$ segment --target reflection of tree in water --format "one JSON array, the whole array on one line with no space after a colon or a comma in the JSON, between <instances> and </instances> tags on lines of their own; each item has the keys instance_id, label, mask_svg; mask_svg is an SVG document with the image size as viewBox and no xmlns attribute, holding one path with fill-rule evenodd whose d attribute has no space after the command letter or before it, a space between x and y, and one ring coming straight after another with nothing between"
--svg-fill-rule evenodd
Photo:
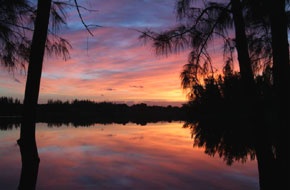
<instances>
[{"instance_id":1,"label":"reflection of tree in water","mask_svg":"<svg viewBox=\"0 0 290 190\"><path fill-rule=\"evenodd\" d=\"M275 145L272 138L269 138L269 133L265 126L255 124L246 114L243 116L238 114L236 115L223 112L218 112L220 113L212 114L206 117L200 117L194 121L188 121L182 126L185 128L191 128L192 138L194 139L193 146L202 147L205 149L205 153L211 156L215 156L217 155L225 161L227 165L231 165L236 161L244 163L250 160L257 160L260 187L268 187L265 189L272 189L277 187L277 174L275 150Z\"/></svg>"},{"instance_id":2,"label":"reflection of tree in water","mask_svg":"<svg viewBox=\"0 0 290 190\"><path fill-rule=\"evenodd\" d=\"M201 147L205 147L205 153L211 156L217 155L220 157L229 165L233 164L234 161L240 161L243 163L247 161L248 159L253 160L255 159L255 155L254 138L251 132L250 134L248 124L241 122L236 122L232 120L225 120L223 121L219 118L213 118L211 119L204 119L194 123L188 122L184 123L184 127L190 127L192 130L192 136L194 140L193 146Z\"/></svg>"},{"instance_id":3,"label":"reflection of tree in water","mask_svg":"<svg viewBox=\"0 0 290 190\"><path fill-rule=\"evenodd\" d=\"M16 129L20 127L20 118L12 117L0 117L0 130L6 131L7 130L11 130L15 128Z\"/></svg>"}]
</instances>

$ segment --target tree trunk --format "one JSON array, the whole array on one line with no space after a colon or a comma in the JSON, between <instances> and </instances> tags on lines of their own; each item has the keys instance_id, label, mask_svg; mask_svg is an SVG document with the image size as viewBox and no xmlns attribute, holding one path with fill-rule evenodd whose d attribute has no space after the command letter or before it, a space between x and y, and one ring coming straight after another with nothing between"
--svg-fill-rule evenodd
<instances>
[{"instance_id":1,"label":"tree trunk","mask_svg":"<svg viewBox=\"0 0 290 190\"><path fill-rule=\"evenodd\" d=\"M231 0L232 6L232 11L235 29L235 34L236 46L241 77L244 85L244 89L246 90L247 96L252 99L256 95L255 91L255 86L254 77L251 65L251 62L248 50L248 46L247 39L245 31L245 25L242 12L242 6L240 0Z\"/></svg>"},{"instance_id":2,"label":"tree trunk","mask_svg":"<svg viewBox=\"0 0 290 190\"><path fill-rule=\"evenodd\" d=\"M266 126L261 116L261 111L259 108L259 100L255 85L254 75L252 70L250 56L249 57L247 38L245 31L245 25L243 15L243 8L240 0L231 0L232 6L232 12L234 21L235 31L236 47L238 56L238 60L240 69L240 73L243 85L244 90L245 102L243 110L249 117L250 122L252 122L254 127L253 126L252 132L256 139L255 146L256 153L258 165L259 177L260 189L266 190L271 189L274 187L276 181L273 175L274 165L274 156L272 150L271 144L269 140L269 136L265 127Z\"/></svg>"},{"instance_id":3,"label":"tree trunk","mask_svg":"<svg viewBox=\"0 0 290 190\"><path fill-rule=\"evenodd\" d=\"M48 29L50 10L51 4L51 0L38 0L37 14L33 36L30 55L29 60L28 72L25 91L24 100L24 110L23 117L21 125L20 134L20 138L17 142L20 148L22 164L21 176L18 189L35 189L38 170L39 160L36 143L35 136L35 116L39 93L42 68L43 60Z\"/></svg>"},{"instance_id":4,"label":"tree trunk","mask_svg":"<svg viewBox=\"0 0 290 190\"><path fill-rule=\"evenodd\" d=\"M287 17L285 11L285 0L270 0L269 6L270 14L271 28L272 40L273 62L273 74L275 93L275 99L277 107L277 114L278 118L277 129L278 133L277 138L278 142L277 143L276 157L278 166L279 182L281 188L288 189L290 188L289 185L290 177L289 173L290 169L289 164L290 160L289 156L290 152L289 141L290 137L289 130L290 124L289 120L290 112L289 110L290 106L289 102L290 92L290 78L289 55L288 33L287 26Z\"/></svg>"}]
</instances>

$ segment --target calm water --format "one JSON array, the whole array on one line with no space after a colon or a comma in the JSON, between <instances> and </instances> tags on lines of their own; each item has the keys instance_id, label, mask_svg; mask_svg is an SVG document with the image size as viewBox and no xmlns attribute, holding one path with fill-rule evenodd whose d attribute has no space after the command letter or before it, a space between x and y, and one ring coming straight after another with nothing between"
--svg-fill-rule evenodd
<instances>
[{"instance_id":1,"label":"calm water","mask_svg":"<svg viewBox=\"0 0 290 190\"><path fill-rule=\"evenodd\" d=\"M90 127L80 127L76 128L71 126L49 127L43 123L37 123L36 134L40 161L37 185L37 189L61 190L112 189L134 189L143 190L153 189L184 190L188 189L203 190L259 190L257 165L256 161L248 161L244 164L236 162L231 166L226 165L222 159L205 155L202 148L193 148L193 140L191 136L190 129L182 128L183 123L174 122L172 123L155 123L142 126L134 124L120 125L116 124L106 125L97 124ZM17 190L21 168L21 157L16 141L19 136L19 129L0 131L0 190Z\"/></svg>"}]
</instances>

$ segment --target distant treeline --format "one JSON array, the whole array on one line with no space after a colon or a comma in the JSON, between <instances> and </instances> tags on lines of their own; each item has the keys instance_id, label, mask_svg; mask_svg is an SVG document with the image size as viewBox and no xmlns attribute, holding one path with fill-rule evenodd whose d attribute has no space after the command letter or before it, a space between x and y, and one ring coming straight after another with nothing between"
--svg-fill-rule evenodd
<instances>
[{"instance_id":1,"label":"distant treeline","mask_svg":"<svg viewBox=\"0 0 290 190\"><path fill-rule=\"evenodd\" d=\"M105 124L110 123L117 123L124 124L131 122L143 125L149 122L170 121L180 121L185 120L186 116L184 109L176 106L150 106L144 103L136 104L130 106L126 104L120 104L109 102L95 102L88 100L74 100L72 101L50 100L45 104L40 104L37 106L36 117L36 122L45 122L54 125L66 124L70 123L76 126L86 125L91 125L95 123L101 123ZM0 100L0 114L2 122L6 120L20 122L22 113L23 105L20 100L7 97L2 97Z\"/></svg>"},{"instance_id":2,"label":"distant treeline","mask_svg":"<svg viewBox=\"0 0 290 190\"><path fill-rule=\"evenodd\" d=\"M22 105L20 100L19 99L15 99L11 97L0 97L0 116L18 116L22 114Z\"/></svg>"}]
</instances>

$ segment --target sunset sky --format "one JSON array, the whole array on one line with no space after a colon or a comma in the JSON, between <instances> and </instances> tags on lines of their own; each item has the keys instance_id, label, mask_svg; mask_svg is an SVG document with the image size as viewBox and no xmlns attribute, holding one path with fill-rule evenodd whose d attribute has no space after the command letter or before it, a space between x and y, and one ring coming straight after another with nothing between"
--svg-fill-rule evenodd
<instances>
[{"instance_id":1,"label":"sunset sky","mask_svg":"<svg viewBox=\"0 0 290 190\"><path fill-rule=\"evenodd\" d=\"M148 28L154 31L161 31L173 27L176 23L176 19L174 10L175 0L88 0L84 1L79 1L80 5L99 11L93 12L88 12L81 9L84 20L88 24L96 24L102 27L91 30L94 36L91 36L81 23L81 21L74 7L67 11L67 25L61 28L59 34L70 42L72 46L70 53L70 59L65 61L61 58L51 57L45 57L42 76L39 103L46 103L48 99L70 100L77 99L88 99L94 101L124 102L129 104L142 102L150 104L161 105L180 105L187 100L186 95L181 88L179 76L183 65L187 63L188 51L183 52L167 56L157 56L150 42L146 43L138 38L141 35L135 30L143 30ZM15 72L14 76L3 69L0 70L0 95L23 99L24 93L26 75Z\"/></svg>"}]
</instances>

